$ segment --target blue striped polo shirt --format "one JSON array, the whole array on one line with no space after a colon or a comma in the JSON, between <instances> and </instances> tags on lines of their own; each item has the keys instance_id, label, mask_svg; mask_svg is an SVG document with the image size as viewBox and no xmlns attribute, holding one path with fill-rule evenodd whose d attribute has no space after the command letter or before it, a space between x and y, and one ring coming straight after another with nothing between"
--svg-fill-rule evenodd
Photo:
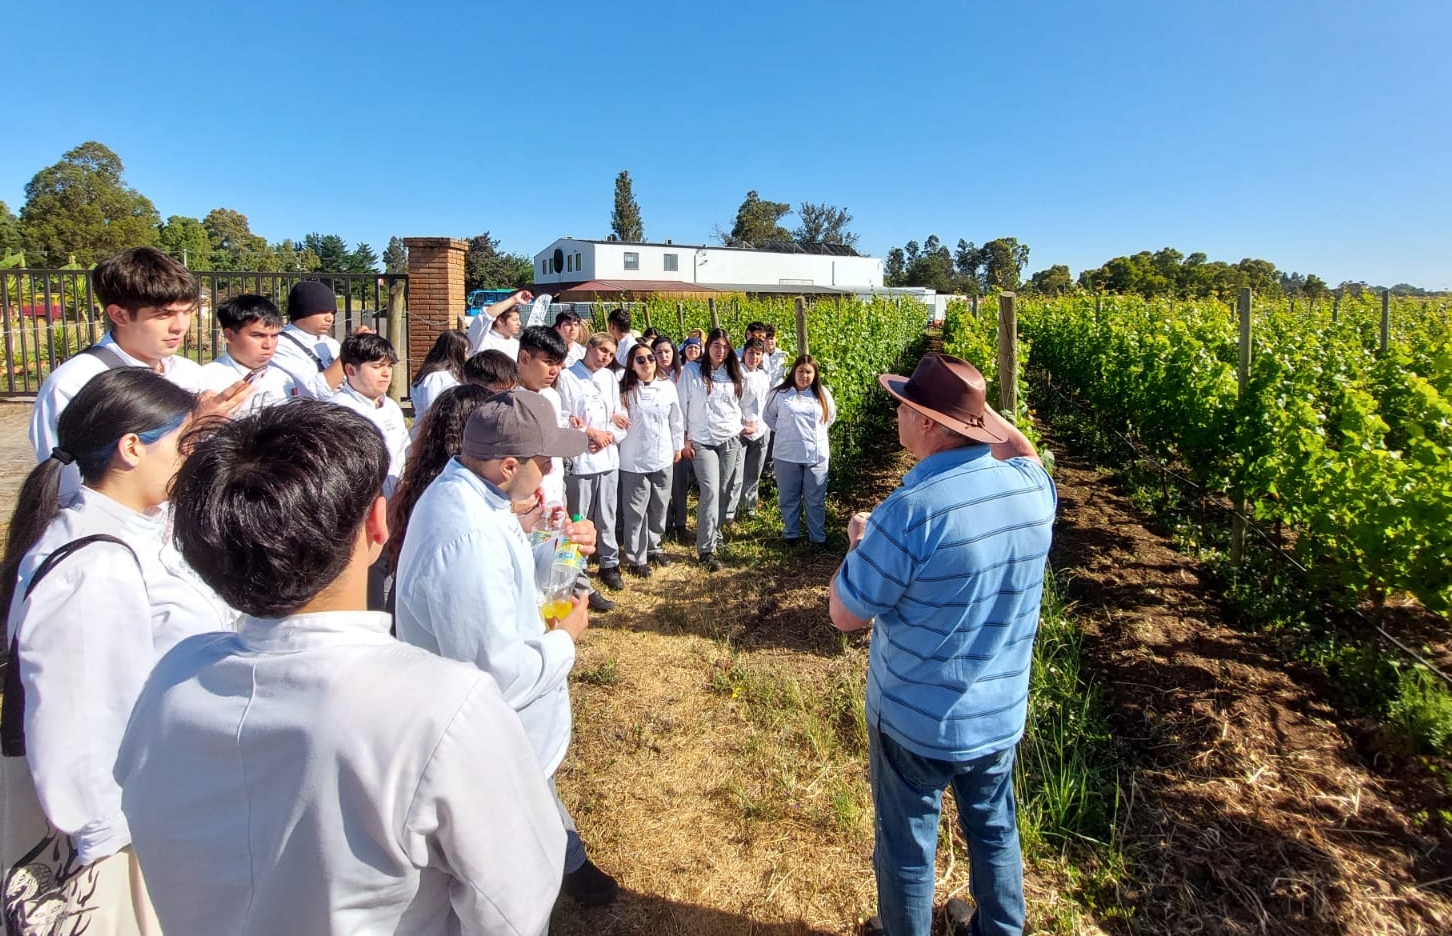
<instances>
[{"instance_id":1,"label":"blue striped polo shirt","mask_svg":"<svg viewBox=\"0 0 1452 936\"><path fill-rule=\"evenodd\" d=\"M1056 501L1052 480L1042 466L1028 458L996 460L987 445L971 445L929 455L904 476L902 486L873 511L864 538L845 560L837 581L838 600L856 617L876 619L871 643L866 705L869 720L910 751L932 759L960 762L995 753L1016 744L1024 730L1033 639L1036 633Z\"/></svg>"}]
</instances>

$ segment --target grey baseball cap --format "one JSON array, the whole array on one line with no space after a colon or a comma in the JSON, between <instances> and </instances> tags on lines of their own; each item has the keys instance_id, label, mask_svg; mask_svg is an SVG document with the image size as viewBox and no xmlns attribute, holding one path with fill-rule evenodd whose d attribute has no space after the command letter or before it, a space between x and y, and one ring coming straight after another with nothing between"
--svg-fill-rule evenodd
<instances>
[{"instance_id":1,"label":"grey baseball cap","mask_svg":"<svg viewBox=\"0 0 1452 936\"><path fill-rule=\"evenodd\" d=\"M522 459L540 456L573 457L582 454L587 446L586 433L577 429L563 429L558 426L555 410L551 403L538 393L527 390L516 390L498 394L486 400L473 411L465 427L462 448L464 455L481 460L493 460L511 457Z\"/></svg>"}]
</instances>

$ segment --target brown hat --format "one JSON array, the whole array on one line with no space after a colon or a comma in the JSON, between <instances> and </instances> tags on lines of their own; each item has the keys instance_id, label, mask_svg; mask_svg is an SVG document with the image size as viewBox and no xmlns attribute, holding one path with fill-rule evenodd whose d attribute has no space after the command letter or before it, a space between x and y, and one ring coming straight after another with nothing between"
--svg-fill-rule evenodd
<instances>
[{"instance_id":1,"label":"brown hat","mask_svg":"<svg viewBox=\"0 0 1452 936\"><path fill-rule=\"evenodd\" d=\"M558 426L554 408L540 393L527 390L516 390L498 394L486 400L473 411L465 427L462 448L465 455L482 460L492 460L510 457L525 459L539 456L572 457L582 454L587 446L586 433L577 429L563 429Z\"/></svg>"},{"instance_id":2,"label":"brown hat","mask_svg":"<svg viewBox=\"0 0 1452 936\"><path fill-rule=\"evenodd\" d=\"M976 367L964 360L950 355L931 352L922 358L910 378L887 374L879 375L879 383L894 397L919 412L973 440L988 443L1004 442L1006 438L987 429L985 422L987 408L985 379Z\"/></svg>"}]
</instances>

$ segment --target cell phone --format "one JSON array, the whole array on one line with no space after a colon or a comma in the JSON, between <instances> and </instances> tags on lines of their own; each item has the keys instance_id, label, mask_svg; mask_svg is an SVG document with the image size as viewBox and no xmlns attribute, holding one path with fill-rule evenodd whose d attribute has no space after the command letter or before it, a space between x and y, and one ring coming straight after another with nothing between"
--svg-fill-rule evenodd
<instances>
[{"instance_id":1,"label":"cell phone","mask_svg":"<svg viewBox=\"0 0 1452 936\"><path fill-rule=\"evenodd\" d=\"M242 383L250 384L256 380L266 369L268 365L264 365L252 370L245 375L242 379Z\"/></svg>"}]
</instances>

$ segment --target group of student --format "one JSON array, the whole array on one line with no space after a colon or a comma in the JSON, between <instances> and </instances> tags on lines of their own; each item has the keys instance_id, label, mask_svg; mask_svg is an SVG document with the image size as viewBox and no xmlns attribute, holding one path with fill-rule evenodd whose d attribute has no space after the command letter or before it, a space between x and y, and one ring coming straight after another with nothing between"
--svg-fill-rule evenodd
<instances>
[{"instance_id":1,"label":"group of student","mask_svg":"<svg viewBox=\"0 0 1452 936\"><path fill-rule=\"evenodd\" d=\"M650 328L637 336L628 311L619 307L608 314L605 330L586 335L580 316L568 310L557 313L552 326L520 327L520 309L533 298L522 291L481 312L464 332L441 335L418 372L412 393L416 414L424 412L444 387L486 377L497 387L520 386L546 395L557 408L561 425L584 429L588 439L587 453L563 466L564 503L571 514L590 518L599 534L599 580L612 589L624 588L621 570L645 579L668 560L664 547L667 538L687 539L687 493L694 484L698 492L694 547L703 568L719 571L724 527L755 514L763 472L774 465L786 544L801 542L804 511L809 541L825 544L825 503L829 458L828 430L836 417L835 404L814 358L804 354L788 365L772 324L750 322L739 350L725 329L694 330L679 344ZM541 359L561 366L553 373L538 366ZM551 331L564 343L561 359Z\"/></svg>"}]
</instances>

